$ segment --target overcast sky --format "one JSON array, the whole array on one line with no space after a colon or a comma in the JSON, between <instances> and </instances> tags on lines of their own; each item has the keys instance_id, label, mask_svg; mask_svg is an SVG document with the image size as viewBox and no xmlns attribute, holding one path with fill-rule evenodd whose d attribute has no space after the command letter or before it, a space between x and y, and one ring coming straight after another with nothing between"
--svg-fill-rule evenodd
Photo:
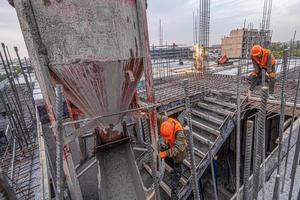
<instances>
[{"instance_id":1,"label":"overcast sky","mask_svg":"<svg viewBox=\"0 0 300 200\"><path fill-rule=\"evenodd\" d=\"M198 9L199 0L148 0L148 18L150 38L150 43L158 44L159 32L159 19L162 19L163 28L164 42L190 45L193 41L192 26L192 20L193 12ZM211 0L211 17L210 40L210 44L219 44L224 36L229 34L230 30L243 27L244 20L254 23L254 27L258 28L262 17L263 4L263 0ZM288 41L292 36L295 29L298 33L296 38L300 40L300 0L273 0L273 7L270 27L273 31L273 41ZM27 53L15 11L7 2L7 0L0 0L0 42L5 42L9 47L18 46L22 55L26 55Z\"/></svg>"}]
</instances>

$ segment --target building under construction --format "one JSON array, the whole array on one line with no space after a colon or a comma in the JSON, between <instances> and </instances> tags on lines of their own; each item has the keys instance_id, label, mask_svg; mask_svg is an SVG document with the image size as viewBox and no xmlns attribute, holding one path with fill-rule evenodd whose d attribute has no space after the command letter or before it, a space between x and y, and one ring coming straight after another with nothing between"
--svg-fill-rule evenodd
<instances>
[{"instance_id":1,"label":"building under construction","mask_svg":"<svg viewBox=\"0 0 300 200\"><path fill-rule=\"evenodd\" d=\"M176 193L178 199L227 199L299 199L299 184L300 120L299 90L300 80L300 59L292 56L294 37L290 49L284 50L283 57L276 60L276 80L274 99L269 99L268 81L260 83L251 96L247 96L249 85L247 76L253 65L248 61L251 44L259 43L266 47L271 38L269 29L272 0L264 0L263 24L254 40L246 38L256 29L239 29L242 33L241 42L232 48L234 60L225 66L219 66L209 59L210 0L200 0L197 14L193 16L194 46L176 45L149 47L147 13L147 2L143 0L96 0L58 1L46 0L40 1L20 0L8 2L15 8L31 60L20 58L17 46L12 50L3 43L0 55L6 78L0 85L0 150L1 154L0 171L0 198L12 199L133 200L169 200L172 194L171 185L174 169L159 156L161 145L159 128L163 117L173 117L183 125L187 143L188 154L183 161L183 170ZM19 62L12 62L14 54ZM34 73L30 70L32 65Z\"/></svg>"}]
</instances>

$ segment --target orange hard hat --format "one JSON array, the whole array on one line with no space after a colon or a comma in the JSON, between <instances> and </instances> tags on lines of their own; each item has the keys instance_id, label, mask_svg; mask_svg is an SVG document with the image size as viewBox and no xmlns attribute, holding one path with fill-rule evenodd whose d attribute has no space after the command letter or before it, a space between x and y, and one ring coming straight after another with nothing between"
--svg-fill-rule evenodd
<instances>
[{"instance_id":1,"label":"orange hard hat","mask_svg":"<svg viewBox=\"0 0 300 200\"><path fill-rule=\"evenodd\" d=\"M174 126L171 122L167 121L165 121L161 124L160 128L160 132L163 137L167 139L171 138L171 137L173 134L174 130Z\"/></svg>"},{"instance_id":2,"label":"orange hard hat","mask_svg":"<svg viewBox=\"0 0 300 200\"><path fill-rule=\"evenodd\" d=\"M254 45L252 48L252 56L257 56L261 53L262 49L263 48L259 45Z\"/></svg>"}]
</instances>

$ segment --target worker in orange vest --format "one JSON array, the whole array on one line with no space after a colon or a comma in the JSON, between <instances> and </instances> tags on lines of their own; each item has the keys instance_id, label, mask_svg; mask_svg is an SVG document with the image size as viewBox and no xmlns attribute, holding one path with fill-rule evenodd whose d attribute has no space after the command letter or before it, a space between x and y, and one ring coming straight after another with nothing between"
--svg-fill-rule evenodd
<instances>
[{"instance_id":1,"label":"worker in orange vest","mask_svg":"<svg viewBox=\"0 0 300 200\"><path fill-rule=\"evenodd\" d=\"M267 75L269 79L269 94L270 94L269 98L273 98L274 93L274 89L276 78L275 66L276 62L275 58L270 50L263 48L259 45L254 45L252 48L251 58L253 63L253 67L254 69L252 73L251 72L251 77L252 77L250 89L248 95L249 97L257 84L259 77L261 77L261 73L262 69L266 69Z\"/></svg>"},{"instance_id":2,"label":"worker in orange vest","mask_svg":"<svg viewBox=\"0 0 300 200\"><path fill-rule=\"evenodd\" d=\"M183 166L183 161L186 157L187 151L187 139L184 132L183 128L179 121L175 119L171 118L167 118L162 122L160 127L160 131L163 141L161 146L162 148L160 152L160 157L164 159L166 163L170 165L173 168L171 184L171 191L172 189L171 199L177 199L177 190L179 183L183 171L182 164Z\"/></svg>"}]
</instances>

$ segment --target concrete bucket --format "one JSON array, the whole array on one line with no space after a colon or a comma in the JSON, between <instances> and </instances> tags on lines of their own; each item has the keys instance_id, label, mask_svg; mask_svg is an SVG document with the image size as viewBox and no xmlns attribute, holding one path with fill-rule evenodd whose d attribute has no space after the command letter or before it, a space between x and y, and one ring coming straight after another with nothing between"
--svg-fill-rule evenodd
<instances>
[{"instance_id":1,"label":"concrete bucket","mask_svg":"<svg viewBox=\"0 0 300 200\"><path fill-rule=\"evenodd\" d=\"M14 3L31 60L34 68L50 115L55 101L53 87L58 83L63 84L65 98L69 101L84 114L84 118L115 113L128 109L136 90L136 86L143 73L148 38L146 25L145 2L134 0L46 0L36 1L21 0ZM134 178L126 179L118 179L119 183L115 183L110 179L110 184L100 183L103 191L99 197L106 199L109 192L114 195L108 199L124 199L121 194L110 192L118 189L111 186L114 184L120 184L120 190L124 191L125 199L140 199L140 193L131 191L137 189L136 183L137 173L134 171ZM104 153L97 158L104 163L99 163L101 169L106 170L101 173L108 177L102 180L108 180L111 172L115 176L125 176L131 173L133 165L125 159L120 159L119 164L124 166L124 170L115 170L104 161ZM120 145L119 150L105 150L105 154L112 156L111 160L124 154L134 162L129 145ZM110 117L102 118L97 122L106 127L110 126L119 127L122 120L121 114ZM131 188L126 193L126 185ZM117 155L112 152L123 152Z\"/></svg>"}]
</instances>

